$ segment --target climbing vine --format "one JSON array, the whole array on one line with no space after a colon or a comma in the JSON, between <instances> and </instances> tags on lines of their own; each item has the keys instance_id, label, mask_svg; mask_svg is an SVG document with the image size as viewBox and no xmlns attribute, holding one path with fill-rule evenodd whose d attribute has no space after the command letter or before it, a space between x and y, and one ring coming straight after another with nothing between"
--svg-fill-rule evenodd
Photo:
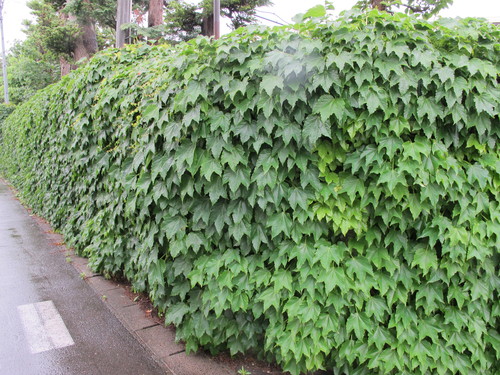
<instances>
[{"instance_id":1,"label":"climbing vine","mask_svg":"<svg viewBox=\"0 0 500 375\"><path fill-rule=\"evenodd\" d=\"M94 268L103 273L124 275L138 290L147 291L155 304L177 328L177 336L191 352L201 347L211 351L256 352L294 374L319 369L329 369L338 374L493 374L499 369L499 279L500 217L499 28L475 19L424 21L403 15L352 11L335 20L312 21L281 28L248 27L216 42L201 38L173 48L142 46L103 52L86 65L17 108L3 124L0 163L1 173L19 188L22 198L63 232L79 253L89 257Z\"/></svg>"}]
</instances>

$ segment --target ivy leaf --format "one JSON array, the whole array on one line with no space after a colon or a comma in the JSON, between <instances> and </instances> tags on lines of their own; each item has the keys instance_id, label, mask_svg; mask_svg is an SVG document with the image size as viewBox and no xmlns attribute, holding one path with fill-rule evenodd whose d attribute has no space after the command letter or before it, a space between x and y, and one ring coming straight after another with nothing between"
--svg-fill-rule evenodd
<instances>
[{"instance_id":1,"label":"ivy leaf","mask_svg":"<svg viewBox=\"0 0 500 375\"><path fill-rule=\"evenodd\" d=\"M347 320L346 325L346 329L347 333L354 332L356 336L360 341L364 339L365 332L371 333L373 330L373 325L370 319L363 313L354 312L356 313L351 314Z\"/></svg>"},{"instance_id":2,"label":"ivy leaf","mask_svg":"<svg viewBox=\"0 0 500 375\"><path fill-rule=\"evenodd\" d=\"M478 113L484 112L491 116L495 116L496 113L495 108L495 100L492 98L486 95L478 95L474 96L474 102Z\"/></svg>"},{"instance_id":3,"label":"ivy leaf","mask_svg":"<svg viewBox=\"0 0 500 375\"><path fill-rule=\"evenodd\" d=\"M366 308L366 314L368 317L375 316L378 321L383 321L384 316L389 312L389 310L386 301L379 297L372 297L367 301Z\"/></svg>"},{"instance_id":4,"label":"ivy leaf","mask_svg":"<svg viewBox=\"0 0 500 375\"><path fill-rule=\"evenodd\" d=\"M274 289L275 293L277 293L283 289L283 288L289 290L287 291L293 292L293 280L292 276L290 272L285 270L276 271L270 282L274 283Z\"/></svg>"},{"instance_id":5,"label":"ivy leaf","mask_svg":"<svg viewBox=\"0 0 500 375\"><path fill-rule=\"evenodd\" d=\"M276 89L274 88L283 89L284 85L284 81L282 77L274 75L267 75L263 77L261 84L261 88L271 97L272 97L274 89Z\"/></svg>"},{"instance_id":6,"label":"ivy leaf","mask_svg":"<svg viewBox=\"0 0 500 375\"><path fill-rule=\"evenodd\" d=\"M142 117L143 121L148 122L153 119L155 121L159 119L160 114L160 106L156 104L149 104L144 110L142 114Z\"/></svg>"},{"instance_id":7,"label":"ivy leaf","mask_svg":"<svg viewBox=\"0 0 500 375\"><path fill-rule=\"evenodd\" d=\"M438 75L439 78L442 83L445 83L449 79L452 83L455 77L454 70L447 66L442 66L444 67L437 67L432 70L432 73Z\"/></svg>"},{"instance_id":8,"label":"ivy leaf","mask_svg":"<svg viewBox=\"0 0 500 375\"><path fill-rule=\"evenodd\" d=\"M378 93L372 89L369 89L365 94L364 98L366 102L368 109L369 113L372 114L379 108L383 108L383 104Z\"/></svg>"},{"instance_id":9,"label":"ivy leaf","mask_svg":"<svg viewBox=\"0 0 500 375\"><path fill-rule=\"evenodd\" d=\"M188 306L184 303L178 303L168 308L165 315L165 321L170 324L179 325L182 321L185 315L189 313L190 310Z\"/></svg>"},{"instance_id":10,"label":"ivy leaf","mask_svg":"<svg viewBox=\"0 0 500 375\"><path fill-rule=\"evenodd\" d=\"M391 136L387 136L389 137L382 137L379 142L378 150L380 151L384 149L385 147L386 151L386 154L392 159L397 151L399 151L402 147L403 143L401 139L397 137Z\"/></svg>"},{"instance_id":11,"label":"ivy leaf","mask_svg":"<svg viewBox=\"0 0 500 375\"><path fill-rule=\"evenodd\" d=\"M161 224L161 228L162 230L165 234L168 239L173 238L178 232L182 232L185 230L186 226L186 221L183 217L177 216L173 216L164 219Z\"/></svg>"},{"instance_id":12,"label":"ivy leaf","mask_svg":"<svg viewBox=\"0 0 500 375\"><path fill-rule=\"evenodd\" d=\"M211 178L214 173L220 176L222 176L222 168L220 163L218 160L208 157L202 162L200 172L201 170L201 175L205 177L208 181L211 181Z\"/></svg>"},{"instance_id":13,"label":"ivy leaf","mask_svg":"<svg viewBox=\"0 0 500 375\"><path fill-rule=\"evenodd\" d=\"M423 273L424 275L428 273L430 269L437 269L438 265L438 261L435 252L426 248L421 247L416 250L412 264L412 266L418 266L424 271Z\"/></svg>"},{"instance_id":14,"label":"ivy leaf","mask_svg":"<svg viewBox=\"0 0 500 375\"><path fill-rule=\"evenodd\" d=\"M186 240L186 244L187 246L192 248L195 253L197 253L204 242L203 236L200 233L192 232L187 235Z\"/></svg>"},{"instance_id":15,"label":"ivy leaf","mask_svg":"<svg viewBox=\"0 0 500 375\"><path fill-rule=\"evenodd\" d=\"M342 98L335 98L330 95L322 95L316 102L313 106L313 114L320 114L322 122L328 122L332 114L336 116L337 121L342 122L345 116L346 108L346 104Z\"/></svg>"},{"instance_id":16,"label":"ivy leaf","mask_svg":"<svg viewBox=\"0 0 500 375\"><path fill-rule=\"evenodd\" d=\"M294 188L290 190L290 192L289 201L291 206L294 210L298 207L302 208L303 210L307 210L308 206L308 196L306 192L302 189L296 188Z\"/></svg>"},{"instance_id":17,"label":"ivy leaf","mask_svg":"<svg viewBox=\"0 0 500 375\"><path fill-rule=\"evenodd\" d=\"M391 169L384 171L380 176L377 183L378 185L382 184L386 184L390 192L392 193L397 185L400 184L403 186L407 186L407 184L406 180L400 171L392 169Z\"/></svg>"},{"instance_id":18,"label":"ivy leaf","mask_svg":"<svg viewBox=\"0 0 500 375\"><path fill-rule=\"evenodd\" d=\"M366 278L366 274L373 275L373 271L372 266L368 259L359 255L358 257L348 259L345 263L346 263L347 267L347 274L352 277L355 273L360 282L364 282Z\"/></svg>"},{"instance_id":19,"label":"ivy leaf","mask_svg":"<svg viewBox=\"0 0 500 375\"><path fill-rule=\"evenodd\" d=\"M353 202L357 193L358 194L360 199L364 197L365 193L365 187L363 181L359 179L352 176L348 176L342 183L341 185L342 187L340 191L339 189L339 193L341 193L346 192L349 197L351 202Z\"/></svg>"},{"instance_id":20,"label":"ivy leaf","mask_svg":"<svg viewBox=\"0 0 500 375\"><path fill-rule=\"evenodd\" d=\"M482 190L483 189L484 189L488 182L490 177L490 175L488 171L478 163L474 163L476 164L470 166L468 169L467 178L468 182L472 184L476 181L477 181Z\"/></svg>"},{"instance_id":21,"label":"ivy leaf","mask_svg":"<svg viewBox=\"0 0 500 375\"><path fill-rule=\"evenodd\" d=\"M148 275L148 282L152 285L163 285L164 281L164 274L166 270L166 264L164 260L163 259L159 259L155 262L151 263L150 268Z\"/></svg>"},{"instance_id":22,"label":"ivy leaf","mask_svg":"<svg viewBox=\"0 0 500 375\"><path fill-rule=\"evenodd\" d=\"M422 96L418 98L417 109L417 113L420 119L423 119L426 114L431 123L434 123L437 117L441 115L442 110L435 101L433 101L428 98Z\"/></svg>"},{"instance_id":23,"label":"ivy leaf","mask_svg":"<svg viewBox=\"0 0 500 375\"><path fill-rule=\"evenodd\" d=\"M311 18L317 18L324 17L326 14L326 10L324 6L322 5L318 5L311 8L305 13L303 17L304 19Z\"/></svg>"},{"instance_id":24,"label":"ivy leaf","mask_svg":"<svg viewBox=\"0 0 500 375\"><path fill-rule=\"evenodd\" d=\"M282 212L281 213L277 213L268 218L267 226L271 228L272 238L274 238L282 233L289 237L292 225L292 221L286 213Z\"/></svg>"},{"instance_id":25,"label":"ivy leaf","mask_svg":"<svg viewBox=\"0 0 500 375\"><path fill-rule=\"evenodd\" d=\"M337 68L341 71L343 70L346 64L352 61L352 54L346 51L341 51L341 52L337 54L333 53L327 55L327 65L330 66L333 64L335 64Z\"/></svg>"},{"instance_id":26,"label":"ivy leaf","mask_svg":"<svg viewBox=\"0 0 500 375\"><path fill-rule=\"evenodd\" d=\"M314 145L318 139L322 136L329 138L331 138L330 130L323 121L321 121L319 117L314 115L309 115L306 119L304 123L304 127L302 133L304 138L308 139L311 145Z\"/></svg>"}]
</instances>

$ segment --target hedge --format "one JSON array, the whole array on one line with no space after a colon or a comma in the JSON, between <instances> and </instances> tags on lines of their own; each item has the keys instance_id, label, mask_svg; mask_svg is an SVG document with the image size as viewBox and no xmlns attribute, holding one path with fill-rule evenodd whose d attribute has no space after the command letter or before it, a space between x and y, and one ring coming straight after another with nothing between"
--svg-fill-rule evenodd
<instances>
[{"instance_id":1,"label":"hedge","mask_svg":"<svg viewBox=\"0 0 500 375\"><path fill-rule=\"evenodd\" d=\"M500 347L499 322L500 175L499 126L499 28L479 20L438 20L431 23L399 14L352 11L337 19L277 28L249 27L215 42L202 38L174 47L139 45L101 53L85 66L17 108L4 124L0 156L2 174L18 188L23 199L64 233L68 242L101 273L126 277L138 291L146 291L167 320L177 326L177 338L185 342L187 350L251 352L278 363L293 374L324 368L338 374L492 374L499 370Z\"/></svg>"}]
</instances>

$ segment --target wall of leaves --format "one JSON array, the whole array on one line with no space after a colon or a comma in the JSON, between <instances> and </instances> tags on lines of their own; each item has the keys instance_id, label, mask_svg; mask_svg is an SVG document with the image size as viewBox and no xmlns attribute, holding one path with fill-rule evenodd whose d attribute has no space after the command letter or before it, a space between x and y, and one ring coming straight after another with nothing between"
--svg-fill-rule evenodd
<instances>
[{"instance_id":1,"label":"wall of leaves","mask_svg":"<svg viewBox=\"0 0 500 375\"><path fill-rule=\"evenodd\" d=\"M173 48L141 46L103 52L86 65L21 106L3 123L0 156L1 173L19 189L21 198L63 232L70 245L90 259L94 269L109 275L124 275L139 291L147 291L155 304L177 328L177 336L191 352L201 347L210 351L251 352L278 363L293 374L324 368L339 374L493 374L498 370L500 353L499 316L500 181L499 64L499 28L477 20L426 22L399 14L374 13L349 12L338 20L305 23L276 29L250 27L215 42L200 38Z\"/></svg>"}]
</instances>

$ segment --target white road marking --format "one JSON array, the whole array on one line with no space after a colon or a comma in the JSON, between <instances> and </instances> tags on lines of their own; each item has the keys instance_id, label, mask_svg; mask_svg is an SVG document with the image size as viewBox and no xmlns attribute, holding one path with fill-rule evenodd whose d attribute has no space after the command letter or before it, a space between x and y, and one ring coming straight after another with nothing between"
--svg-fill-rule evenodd
<instances>
[{"instance_id":1,"label":"white road marking","mask_svg":"<svg viewBox=\"0 0 500 375\"><path fill-rule=\"evenodd\" d=\"M18 306L18 310L30 349L33 354L74 345L74 342L63 321L52 301L46 301L37 303Z\"/></svg>"}]
</instances>

